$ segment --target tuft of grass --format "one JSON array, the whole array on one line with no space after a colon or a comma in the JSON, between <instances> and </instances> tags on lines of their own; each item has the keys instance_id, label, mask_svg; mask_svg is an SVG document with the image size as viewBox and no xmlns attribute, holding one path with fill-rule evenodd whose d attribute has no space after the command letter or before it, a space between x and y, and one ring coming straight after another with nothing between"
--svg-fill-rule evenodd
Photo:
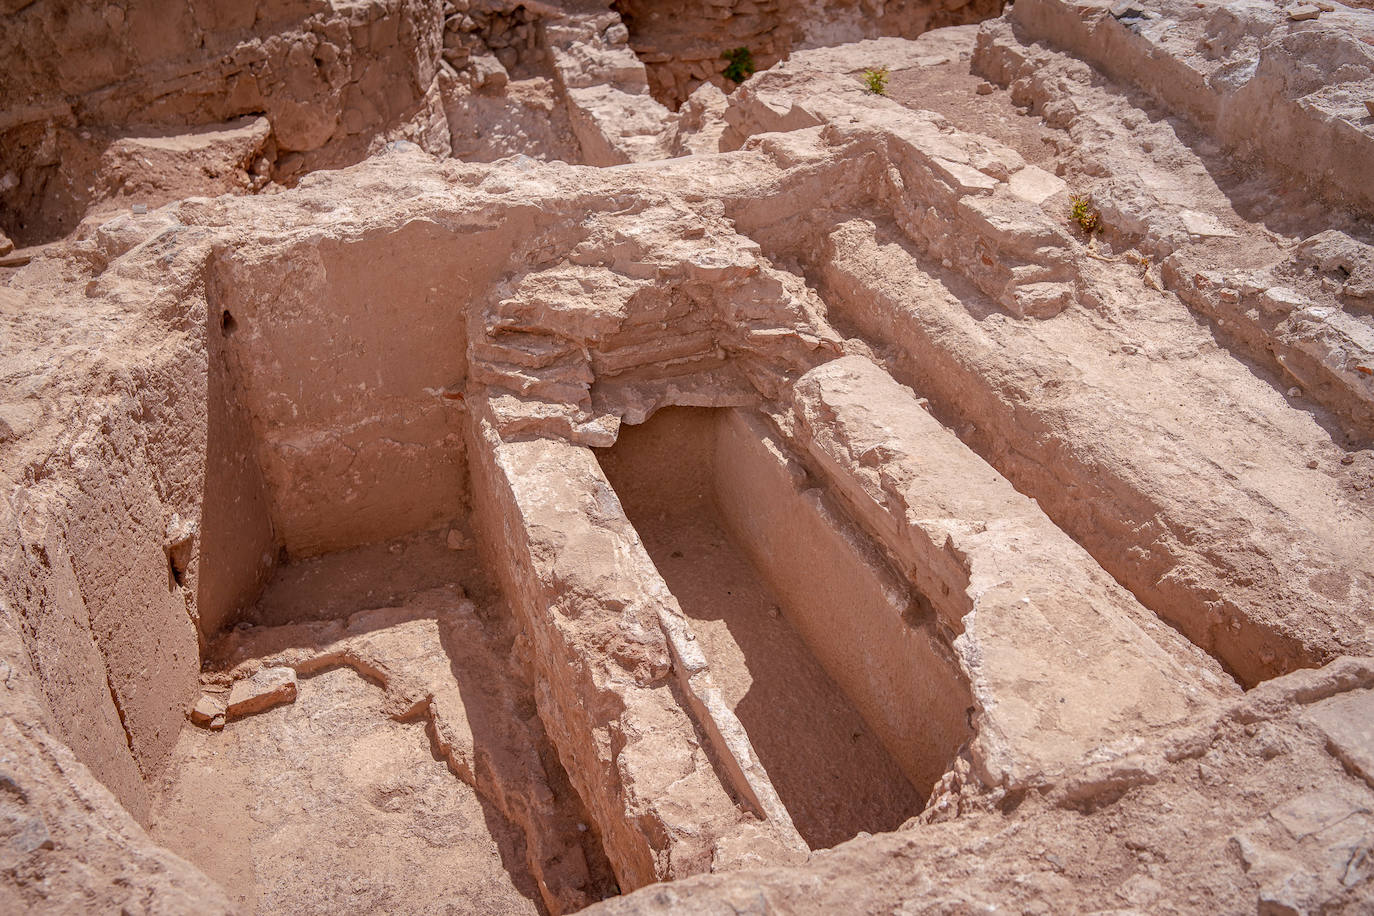
<instances>
[{"instance_id":1,"label":"tuft of grass","mask_svg":"<svg viewBox=\"0 0 1374 916\"><path fill-rule=\"evenodd\" d=\"M1102 228L1100 211L1092 205L1091 201L1088 197L1072 196L1071 218L1084 232L1090 236Z\"/></svg>"},{"instance_id":2,"label":"tuft of grass","mask_svg":"<svg viewBox=\"0 0 1374 916\"><path fill-rule=\"evenodd\" d=\"M736 84L742 83L755 73L756 67L750 49L742 46L722 53L722 58L728 62L721 74Z\"/></svg>"},{"instance_id":3,"label":"tuft of grass","mask_svg":"<svg viewBox=\"0 0 1374 916\"><path fill-rule=\"evenodd\" d=\"M881 66L877 68L866 69L862 75L863 80L868 91L878 95L885 95L890 74L887 66Z\"/></svg>"}]
</instances>

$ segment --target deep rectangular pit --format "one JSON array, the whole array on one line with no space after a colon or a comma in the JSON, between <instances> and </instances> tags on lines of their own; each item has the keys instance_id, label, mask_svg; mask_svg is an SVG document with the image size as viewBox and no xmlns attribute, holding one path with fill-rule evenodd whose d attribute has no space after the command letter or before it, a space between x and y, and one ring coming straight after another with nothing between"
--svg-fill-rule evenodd
<instances>
[{"instance_id":1,"label":"deep rectangular pit","mask_svg":"<svg viewBox=\"0 0 1374 916\"><path fill-rule=\"evenodd\" d=\"M623 427L616 445L599 451L599 460L653 561L697 633L718 686L741 723L798 831L812 848L828 848L861 832L889 831L921 811L932 786L967 735L967 691L953 667L903 606L917 603L862 537L824 506L818 493L795 489L801 470L784 459L762 423L738 411L669 407L638 427Z\"/></svg>"},{"instance_id":2,"label":"deep rectangular pit","mask_svg":"<svg viewBox=\"0 0 1374 916\"><path fill-rule=\"evenodd\" d=\"M457 524L280 565L260 599L206 649L208 671L245 673L260 667L292 667L298 676L295 698L254 714L234 716L218 731L188 723L182 730L150 823L154 837L204 869L247 911L259 913L326 912L325 902L361 912L468 911L474 906L501 913L567 912L616 892L597 834L538 722L531 688L513 658L513 634L502 598L486 578L465 525ZM210 693L225 686L226 675L207 674Z\"/></svg>"}]
</instances>

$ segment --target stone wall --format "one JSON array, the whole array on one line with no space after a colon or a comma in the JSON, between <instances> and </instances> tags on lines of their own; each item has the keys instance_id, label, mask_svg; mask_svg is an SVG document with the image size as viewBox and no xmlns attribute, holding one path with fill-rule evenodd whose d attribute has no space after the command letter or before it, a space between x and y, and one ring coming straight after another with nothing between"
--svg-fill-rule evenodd
<instances>
[{"instance_id":1,"label":"stone wall","mask_svg":"<svg viewBox=\"0 0 1374 916\"><path fill-rule=\"evenodd\" d=\"M220 0L192 5L172 0L132 0L128 4L12 3L0 26L0 100L0 229L22 244L46 241L70 233L94 194L89 180L107 146L128 133L186 132L189 127L222 123L247 114L264 114L272 126L272 142L264 151L263 173L286 180L305 169L346 165L364 158L377 134L394 129L436 153L447 155L449 139L436 84L444 25L437 5L414 0L382 0L342 6L318 0Z\"/></svg>"},{"instance_id":2,"label":"stone wall","mask_svg":"<svg viewBox=\"0 0 1374 916\"><path fill-rule=\"evenodd\" d=\"M618 0L615 4L629 30L631 46L646 64L653 97L675 109L699 86L708 82L728 92L737 84L724 76L726 52L747 47L757 69L763 70L787 58L794 48L813 47L885 36L912 38L932 28L976 22L1000 14L1002 0L718 0ZM855 69L882 65L882 61L853 61Z\"/></svg>"}]
</instances>

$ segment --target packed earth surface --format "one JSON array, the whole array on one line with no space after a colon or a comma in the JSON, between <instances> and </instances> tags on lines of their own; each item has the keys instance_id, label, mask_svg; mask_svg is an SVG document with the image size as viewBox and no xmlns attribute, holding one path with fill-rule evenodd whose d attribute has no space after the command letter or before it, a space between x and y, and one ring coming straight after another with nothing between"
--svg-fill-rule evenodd
<instances>
[{"instance_id":1,"label":"packed earth surface","mask_svg":"<svg viewBox=\"0 0 1374 916\"><path fill-rule=\"evenodd\" d=\"M1374 912L1374 7L1366 0L424 0L0 0L0 913L241 914L1366 914Z\"/></svg>"}]
</instances>

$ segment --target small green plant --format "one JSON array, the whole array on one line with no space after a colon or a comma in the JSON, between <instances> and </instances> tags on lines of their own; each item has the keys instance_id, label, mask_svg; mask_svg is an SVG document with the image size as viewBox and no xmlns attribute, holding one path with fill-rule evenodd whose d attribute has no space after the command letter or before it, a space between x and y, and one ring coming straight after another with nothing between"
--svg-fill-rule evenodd
<instances>
[{"instance_id":1,"label":"small green plant","mask_svg":"<svg viewBox=\"0 0 1374 916\"><path fill-rule=\"evenodd\" d=\"M742 46L722 53L722 58L729 62L721 74L736 84L742 83L755 73L756 68L750 49Z\"/></svg>"},{"instance_id":2,"label":"small green plant","mask_svg":"<svg viewBox=\"0 0 1374 916\"><path fill-rule=\"evenodd\" d=\"M1072 204L1071 217L1085 233L1090 236L1101 229L1101 215L1099 210L1093 206L1090 200L1085 197L1075 196L1071 198Z\"/></svg>"},{"instance_id":3,"label":"small green plant","mask_svg":"<svg viewBox=\"0 0 1374 916\"><path fill-rule=\"evenodd\" d=\"M890 74L886 65L877 68L867 69L863 72L862 77L868 91L878 95L885 95Z\"/></svg>"}]
</instances>

